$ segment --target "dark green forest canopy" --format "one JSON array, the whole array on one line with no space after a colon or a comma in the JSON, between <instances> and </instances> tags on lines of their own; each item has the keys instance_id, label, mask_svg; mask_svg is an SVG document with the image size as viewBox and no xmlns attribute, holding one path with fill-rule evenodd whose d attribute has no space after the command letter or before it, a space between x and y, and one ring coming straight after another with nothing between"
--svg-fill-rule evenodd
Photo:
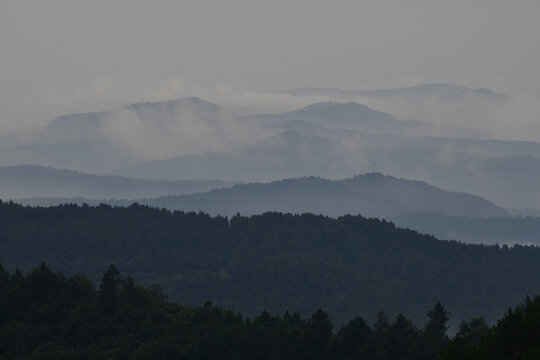
<instances>
[{"instance_id":1,"label":"dark green forest canopy","mask_svg":"<svg viewBox=\"0 0 540 360\"><path fill-rule=\"evenodd\" d=\"M489 328L481 316L460 324L459 332L451 339L447 336L448 312L439 301L428 310L425 325L418 327L402 313L391 319L383 312L379 312L372 327L362 317L354 317L337 330L326 312L320 309L304 318L297 313L286 312L282 315L272 315L264 311L251 320L237 313L219 308L208 302L197 308L166 302L159 286L142 287L129 277L123 277L116 266L111 265L103 276L97 289L89 279L80 275L68 277L60 273L55 273L43 264L26 275L16 272L10 275L0 264L0 359L284 359L363 359L368 360L413 359L417 360L488 359L537 359L540 348L540 297L526 298L525 302L508 311L495 327Z\"/></svg>"},{"instance_id":2,"label":"dark green forest canopy","mask_svg":"<svg viewBox=\"0 0 540 360\"><path fill-rule=\"evenodd\" d=\"M373 320L373 315L383 308L393 317L400 312L408 314L417 323L425 323L427 310L439 300L445 304L454 323L476 316L484 316L488 322L496 320L512 304L519 302L525 295L538 293L540 288L540 248L523 246L505 247L462 244L454 241L440 241L431 236L396 227L390 222L356 216L344 216L336 219L308 214L298 215L271 213L256 216L212 217L205 214L174 212L136 205L125 208L65 205L48 208L30 208L11 203L0 203L0 260L9 271L20 269L25 273L44 261L53 269L69 274L82 273L97 281L112 262L145 285L159 282L170 300L194 307L208 300L251 317L266 309L273 314L281 314L289 308L306 316L323 307L338 326L357 315Z\"/></svg>"},{"instance_id":3,"label":"dark green forest canopy","mask_svg":"<svg viewBox=\"0 0 540 360\"><path fill-rule=\"evenodd\" d=\"M488 328L482 318L474 318L467 322L461 322L459 331L450 342L440 353L439 360L475 360L540 359L540 295L533 298L527 297L524 302L512 308L509 308L502 318L498 320L495 326Z\"/></svg>"}]
</instances>

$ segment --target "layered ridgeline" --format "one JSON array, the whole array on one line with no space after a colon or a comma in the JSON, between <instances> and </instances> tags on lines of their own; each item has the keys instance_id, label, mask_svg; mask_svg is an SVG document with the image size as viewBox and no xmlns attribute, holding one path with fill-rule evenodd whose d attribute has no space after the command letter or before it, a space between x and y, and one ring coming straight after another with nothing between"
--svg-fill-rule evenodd
<instances>
[{"instance_id":1,"label":"layered ridgeline","mask_svg":"<svg viewBox=\"0 0 540 360\"><path fill-rule=\"evenodd\" d=\"M524 245L531 244L540 245L540 217L536 216L483 218L477 217L455 216L439 213L428 212L424 213L415 213L403 214L391 217L391 220L398 226L407 227L423 233L429 233L440 239L456 239L463 242L470 243L499 244L520 244Z\"/></svg>"},{"instance_id":2,"label":"layered ridgeline","mask_svg":"<svg viewBox=\"0 0 540 360\"><path fill-rule=\"evenodd\" d=\"M355 216L346 216L335 219L312 215L288 215L272 213L249 217L235 216L230 219L192 213L172 212L134 205L127 208L66 206L47 208L31 208L4 202L0 206L0 261L10 272L17 268L27 271L44 261L54 269L70 273L84 273L96 281L112 262L145 284L160 283L171 300L188 305L197 305L207 300L251 316L265 309L273 313L281 313L290 308L309 315L320 307L326 309L336 324L341 324L355 315L370 317L383 308L392 316L399 312L408 313L417 323L423 323L426 311L438 300L443 301L455 321L481 315L492 321L501 315L510 305L519 301L527 294L535 294L540 286L540 249L533 247L508 247L469 245L443 241L408 230L399 229L387 222Z\"/></svg>"},{"instance_id":3,"label":"layered ridgeline","mask_svg":"<svg viewBox=\"0 0 540 360\"><path fill-rule=\"evenodd\" d=\"M238 213L245 215L259 214L270 211L293 213L308 213L321 214L334 217L349 214L359 214L369 217L390 218L401 215L422 212L432 212L450 215L487 218L510 216L506 210L483 198L469 194L443 190L422 182L403 179L376 173L370 173L347 179L333 180L316 177L308 177L287 179L266 183L237 184L232 186L193 194L164 196L152 199L137 198L138 203L171 210L200 211L214 215L232 216ZM17 199L16 201L27 205L44 206L66 203L91 204L108 203L112 205L125 206L130 205L132 201L112 201L96 199L45 198L37 199Z\"/></svg>"},{"instance_id":4,"label":"layered ridgeline","mask_svg":"<svg viewBox=\"0 0 540 360\"><path fill-rule=\"evenodd\" d=\"M240 142L222 151L193 152L181 156L156 159L112 170L116 174L138 178L157 179L215 178L248 181L269 181L277 179L313 175L334 178L348 177L358 173L375 170L401 177L418 179L440 187L476 194L490 199L508 208L540 208L540 196L536 190L536 185L540 180L540 144L532 142L477 139L471 137L482 137L469 130L439 133L432 131L441 128L432 124L415 121L402 121L387 113L377 111L355 102L338 103L326 102L311 105L291 112L247 117L242 120L244 124L258 125L267 136L248 144ZM431 137L441 134L446 137Z\"/></svg>"},{"instance_id":5,"label":"layered ridgeline","mask_svg":"<svg viewBox=\"0 0 540 360\"><path fill-rule=\"evenodd\" d=\"M7 199L13 198L54 197L68 198L73 197L82 197L94 199L134 199L148 197L155 197L173 194L185 194L205 191L232 185L232 183L223 181L202 179L196 180L158 181L134 179L118 176L102 176L73 171L33 165L20 165L18 166L0 167L0 198Z\"/></svg>"},{"instance_id":6,"label":"layered ridgeline","mask_svg":"<svg viewBox=\"0 0 540 360\"><path fill-rule=\"evenodd\" d=\"M364 216L386 218L402 214L428 211L454 215L481 217L494 217L509 216L506 210L483 198L469 194L446 191L429 185L423 182L400 179L378 173L370 173L343 180L333 180L311 177L283 180L267 183L240 184L229 188L211 190L210 192L180 196L168 196L150 200L142 200L146 204L173 210L198 211L229 216L239 213L244 215L259 214L268 211L274 211L292 213L311 213L335 216L350 214L360 214Z\"/></svg>"},{"instance_id":7,"label":"layered ridgeline","mask_svg":"<svg viewBox=\"0 0 540 360\"><path fill-rule=\"evenodd\" d=\"M540 297L526 298L524 303L510 309L491 329L480 316L461 323L457 333L452 339L446 334L449 317L445 308L438 302L427 313L425 325L419 328L405 316L400 314L391 320L381 311L372 327L362 317L355 317L339 328L334 327L326 312L320 309L305 319L297 313L286 312L281 316L263 312L251 320L238 313L225 310L208 303L196 308L184 306L165 301L158 285L148 287L138 286L132 278L123 277L113 264L104 274L98 288L86 277L79 275L69 277L53 272L43 264L25 276L18 272L9 275L0 264L0 351L3 359L178 359L319 359L346 360L359 358L368 360L419 359L434 360L439 359L504 359L515 358L534 359L539 350L537 335L540 330Z\"/></svg>"},{"instance_id":8,"label":"layered ridgeline","mask_svg":"<svg viewBox=\"0 0 540 360\"><path fill-rule=\"evenodd\" d=\"M103 173L155 180L206 179L222 179L236 181L270 181L278 179L313 175L331 178L343 178L374 170L400 177L422 180L439 187L477 194L511 209L540 208L540 193L536 192L540 177L540 144L532 142L488 140L484 135L468 130L446 128L456 124L455 119L468 119L451 110L452 120L439 121L441 114L432 109L431 118L420 121L402 121L414 118L384 108L384 101L371 103L372 108L362 104L362 100L316 103L290 112L262 115L244 116L201 99L187 98L173 101L134 104L112 111L66 115L55 119L42 129L18 135L0 134L1 166L28 163L95 173ZM404 99L405 103L419 97L436 98L445 103L468 97L491 99L498 98L488 91L443 85L431 85L411 89L380 92L399 95L379 97ZM501 102L486 100L492 108Z\"/></svg>"},{"instance_id":9,"label":"layered ridgeline","mask_svg":"<svg viewBox=\"0 0 540 360\"><path fill-rule=\"evenodd\" d=\"M25 132L16 137L9 134L0 134L1 165L10 165L27 163L99 173L145 161L202 152L219 152L230 147L262 139L267 135L259 132L259 127L250 122L243 121L242 117L207 101L191 97L172 101L139 103L128 105L116 110L73 114L58 117L39 130Z\"/></svg>"},{"instance_id":10,"label":"layered ridgeline","mask_svg":"<svg viewBox=\"0 0 540 360\"><path fill-rule=\"evenodd\" d=\"M441 83L435 83L431 84L422 84L408 87L371 90L348 90L331 87L315 87L281 90L276 92L284 93L296 96L315 96L320 95L335 99L344 99L358 97L387 98L399 98L411 100L416 100L424 98L435 98L441 100L463 100L471 97L477 97L495 102L508 99L508 95L497 93L485 88L473 89L463 86Z\"/></svg>"},{"instance_id":11,"label":"layered ridgeline","mask_svg":"<svg viewBox=\"0 0 540 360\"><path fill-rule=\"evenodd\" d=\"M469 129L438 126L425 122L415 120L411 121L399 120L387 113L374 110L362 104L351 102L342 103L336 102L321 102L293 111L280 114L268 114L254 116L257 120L267 124L292 124L305 123L319 126L330 129L338 129L353 130L376 134L411 136L431 136L464 137L472 138L486 136L481 131Z\"/></svg>"},{"instance_id":12,"label":"layered ridgeline","mask_svg":"<svg viewBox=\"0 0 540 360\"><path fill-rule=\"evenodd\" d=\"M537 190L537 185L540 181L540 143L513 141L481 140L413 137L368 134L351 130L330 130L303 123L286 123L279 126L290 129L253 144L239 146L226 152L190 154L184 156L146 162L113 171L120 175L139 178L159 179L215 178L249 181L270 181L282 178L298 177L313 175L331 178L343 178L374 170L400 177L421 180L436 186L481 195L507 208L540 208L540 194Z\"/></svg>"},{"instance_id":13,"label":"layered ridgeline","mask_svg":"<svg viewBox=\"0 0 540 360\"><path fill-rule=\"evenodd\" d=\"M103 177L103 179L122 179L119 193L132 195L132 199L117 200L79 197L59 197L19 198L15 202L35 206L49 206L69 203L98 205L102 203L119 206L129 206L133 202L171 210L202 211L213 215L258 214L271 211L321 214L334 217L349 214L360 214L364 216L383 218L394 222L398 225L433 235L441 239L454 239L468 243L501 244L540 244L540 217L511 217L506 210L485 199L470 194L446 191L421 182L395 178L377 173L371 173L348 179L332 180L313 177L290 179L267 183L240 184L230 187L182 196L169 196L133 199L133 194L145 194L141 189L127 187L126 181L140 182L144 181L113 177ZM180 184L175 190L179 195L182 191L195 190L196 186L223 186L229 183L214 181L154 182L148 184ZM59 193L67 193L71 190L86 191L83 183L73 187L57 187ZM36 177L32 183L44 183L43 179ZM159 188L152 190L166 192L169 187ZM118 188L113 186L109 191ZM116 194L110 193L111 198Z\"/></svg>"},{"instance_id":14,"label":"layered ridgeline","mask_svg":"<svg viewBox=\"0 0 540 360\"><path fill-rule=\"evenodd\" d=\"M485 88L476 89L444 83L424 84L402 88L395 88L372 90L347 90L329 87L323 88L312 87L306 88L283 90L278 92L296 97L298 101L312 101L316 99L329 101L348 102L355 101L394 115L399 119L414 119L432 124L445 125L439 127L438 136L475 138L493 135L493 128L486 128L486 124L490 124L504 112L509 109L516 99L510 95L497 93ZM457 127L484 129L483 131L471 130L467 133ZM493 121L485 123L488 119ZM446 128L441 132L441 128Z\"/></svg>"},{"instance_id":15,"label":"layered ridgeline","mask_svg":"<svg viewBox=\"0 0 540 360\"><path fill-rule=\"evenodd\" d=\"M230 187L182 196L167 196L156 198L142 198L134 200L118 200L77 197L35 198L23 198L14 200L25 205L40 206L49 206L69 203L98 205L102 203L119 206L129 206L133 202L171 210L202 211L213 215L258 214L271 211L321 214L334 217L349 214L360 214L364 216L383 218L394 222L399 226L434 235L440 239L454 239L468 243L501 244L540 244L540 217L511 217L506 210L485 199L470 194L446 191L421 182L395 178L377 173L371 173L348 179L332 180L313 177L290 179L267 183L240 184ZM228 183L215 181L178 181L169 184L182 184L176 191L194 190L196 185L224 185ZM118 191L137 194L127 187ZM37 177L34 182L43 182ZM148 182L157 185L161 182ZM59 188L61 193L67 189ZM103 177L113 179L117 177Z\"/></svg>"},{"instance_id":16,"label":"layered ridgeline","mask_svg":"<svg viewBox=\"0 0 540 360\"><path fill-rule=\"evenodd\" d=\"M383 218L394 222L398 225L433 235L441 239L454 239L468 243L501 244L540 244L540 217L511 217L508 211L481 197L465 193L447 191L419 181L413 181L375 173L371 173L340 180L332 180L313 177L290 179L267 183L238 184L229 188L217 189L208 192L178 196L167 196L155 199L142 199L140 203L172 210L203 211L211 214L232 216L238 213L245 215L258 214L268 211L275 211L291 213L316 213L334 217L349 214L360 214L367 217Z\"/></svg>"}]
</instances>

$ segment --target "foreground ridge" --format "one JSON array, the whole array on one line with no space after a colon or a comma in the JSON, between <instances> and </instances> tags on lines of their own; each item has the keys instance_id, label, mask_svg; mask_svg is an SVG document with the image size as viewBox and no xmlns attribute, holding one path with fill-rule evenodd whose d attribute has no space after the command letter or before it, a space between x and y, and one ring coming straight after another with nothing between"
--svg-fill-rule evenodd
<instances>
[{"instance_id":1,"label":"foreground ridge","mask_svg":"<svg viewBox=\"0 0 540 360\"><path fill-rule=\"evenodd\" d=\"M0 260L9 271L30 271L33 265L45 261L52 269L70 274L82 273L97 282L109 263L114 263L143 284L159 283L170 299L194 307L208 300L252 317L264 310L279 314L293 308L305 317L321 307L327 310L338 327L357 314L373 322L375 313L382 308L393 317L402 311L418 323L424 323L427 309L442 298L457 325L459 321L483 314L489 323L500 317L510 304L519 302L525 294L534 294L540 287L540 249L532 246L506 247L462 244L454 241L444 241L409 230L397 228L390 222L358 216L344 216L336 219L308 214L297 215L273 213L252 216L214 217L201 213L174 212L137 205L124 208L101 205L97 207L68 205L46 208L32 208L9 203L0 203Z\"/></svg>"},{"instance_id":2,"label":"foreground ridge","mask_svg":"<svg viewBox=\"0 0 540 360\"><path fill-rule=\"evenodd\" d=\"M251 320L237 313L217 307L210 302L198 307L188 307L166 301L158 284L146 287L135 284L133 278L121 276L117 267L112 264L102 277L98 290L87 277L79 275L67 277L61 273L54 273L43 263L26 276L17 271L10 275L0 264L0 353L4 359L64 358L119 359L146 359L167 358L190 359L352 359L436 359L440 352L442 359L515 358L517 354L526 358L540 349L532 334L538 333L540 297L526 298L525 303L509 310L496 326L489 328L481 317L462 323L459 332L450 340L447 334L448 313L439 301L427 312L428 320L420 329L401 313L392 320L380 310L372 327L362 317L355 317L335 332L328 314L320 308L305 319L297 313L285 312L283 316L276 316L264 311ZM519 329L517 333L508 333L512 329Z\"/></svg>"}]
</instances>

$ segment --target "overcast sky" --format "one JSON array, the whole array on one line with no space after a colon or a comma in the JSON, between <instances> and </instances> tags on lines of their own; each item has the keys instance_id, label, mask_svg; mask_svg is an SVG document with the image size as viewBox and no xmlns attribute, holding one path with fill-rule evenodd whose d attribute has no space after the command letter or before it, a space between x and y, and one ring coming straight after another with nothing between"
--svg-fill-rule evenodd
<instances>
[{"instance_id":1,"label":"overcast sky","mask_svg":"<svg viewBox=\"0 0 540 360\"><path fill-rule=\"evenodd\" d=\"M0 128L44 124L55 116L76 111L100 110L138 101L143 97L154 100L213 93L313 86L332 86L354 89L370 89L413 85L418 83L445 82L511 93L540 93L540 20L540 1L536 0L394 0L334 1L300 0L140 1L132 0L52 1L0 0Z\"/></svg>"}]
</instances>

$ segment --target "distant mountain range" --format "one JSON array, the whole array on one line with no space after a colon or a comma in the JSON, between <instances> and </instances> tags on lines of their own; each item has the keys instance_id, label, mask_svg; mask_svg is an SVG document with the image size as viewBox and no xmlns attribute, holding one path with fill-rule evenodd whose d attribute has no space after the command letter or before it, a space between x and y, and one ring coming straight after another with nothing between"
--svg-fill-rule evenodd
<instances>
[{"instance_id":1,"label":"distant mountain range","mask_svg":"<svg viewBox=\"0 0 540 360\"><path fill-rule=\"evenodd\" d=\"M496 217L486 218L459 216L455 216L439 213L429 213L421 212L419 213L412 213L395 216L390 219L398 226L410 228L420 232L430 234L440 239L457 240L467 243L486 244L506 244L511 245L515 244L540 246L540 217L524 216L526 217Z\"/></svg>"},{"instance_id":2,"label":"distant mountain range","mask_svg":"<svg viewBox=\"0 0 540 360\"><path fill-rule=\"evenodd\" d=\"M244 215L260 214L269 211L276 211L288 213L308 213L321 214L334 217L347 214L359 214L370 217L389 218L400 215L419 212L431 212L470 217L504 217L510 215L506 210L483 198L469 194L445 191L419 181L413 181L386 176L379 173L372 173L341 180L331 180L314 177L308 177L283 180L267 183L238 184L228 188L216 189L205 192L186 195L160 197L153 199L137 199L138 203L171 210L202 211L210 214L231 216L237 213ZM53 199L21 199L22 203L35 205L54 205ZM130 201L105 201L114 205L129 205ZM68 199L56 199L57 203L71 201ZM75 202L86 201L83 199L71 199ZM90 201L95 204L99 201Z\"/></svg>"},{"instance_id":3,"label":"distant mountain range","mask_svg":"<svg viewBox=\"0 0 540 360\"><path fill-rule=\"evenodd\" d=\"M405 137L389 135L377 135L348 130L326 129L301 121L285 122L292 129L253 144L239 146L227 151L217 153L193 154L162 160L150 161L115 170L115 174L136 178L159 179L217 178L239 181L270 181L283 178L313 175L330 178L349 177L361 172L379 171L396 176L421 180L442 188L471 193L485 197L507 208L540 208L540 195L537 191L540 180L540 143L516 141L482 140L429 137Z\"/></svg>"},{"instance_id":4,"label":"distant mountain range","mask_svg":"<svg viewBox=\"0 0 540 360\"><path fill-rule=\"evenodd\" d=\"M231 216L237 213L245 215L258 214L268 211L323 214L334 217L347 214L359 214L370 217L377 217L392 221L397 225L433 235L441 239L453 239L468 243L501 244L540 244L540 217L513 217L504 209L485 199L469 194L445 191L418 181L411 181L373 173L342 180L331 180L313 177L297 178L265 183L238 184L230 187L194 193L198 189L205 191L204 187L233 185L217 181L185 181L173 182L143 181L118 177L94 177L102 181L101 192L107 191L112 194L108 199L77 196L71 197L43 197L14 199L22 204L36 206L51 206L68 203L96 205L103 203L118 206L129 206L134 202L160 208L210 213ZM160 183L177 188L177 194L192 193L188 195L133 199L133 194L148 192L148 188L136 191L136 184L157 186L152 191L159 192L171 191L168 187L159 188ZM119 200L118 194L127 192L131 195ZM75 191L88 191L81 183ZM112 179L117 179L117 185L125 185L123 190L119 190ZM74 190L68 186L65 191Z\"/></svg>"},{"instance_id":5,"label":"distant mountain range","mask_svg":"<svg viewBox=\"0 0 540 360\"><path fill-rule=\"evenodd\" d=\"M0 134L2 154L0 166L28 163L99 173L149 160L156 160L186 155L221 152L267 139L289 130L302 131L307 130L306 126L298 126L301 122L326 128L362 131L368 133L407 136L486 137L483 133L475 130L438 126L426 122L398 120L389 114L373 110L363 105L351 102L345 103L319 103L289 113L248 116L242 116L202 99L192 97L172 101L136 103L117 110L66 115L55 119L42 129L24 134Z\"/></svg>"},{"instance_id":6,"label":"distant mountain range","mask_svg":"<svg viewBox=\"0 0 540 360\"><path fill-rule=\"evenodd\" d=\"M540 204L540 192L538 191L540 182L540 158L536 156L501 156L479 157L457 156L438 165L445 167L445 171L438 171L434 169L430 171L429 183L445 188L451 188L458 191L465 191L485 197L507 208L514 208L519 209L532 208L532 211L521 211L521 214L539 214L533 210ZM401 162L402 166L410 166L410 175L422 169L421 156L415 161L411 158L407 161Z\"/></svg>"},{"instance_id":7,"label":"distant mountain range","mask_svg":"<svg viewBox=\"0 0 540 360\"><path fill-rule=\"evenodd\" d=\"M364 161L364 157L359 157L355 160L345 152L339 139L334 136L311 134L303 134L296 131L286 131L253 144L239 146L227 151L185 155L181 157L150 161L123 168L116 169L112 173L124 176L148 179L218 178L210 175L219 175L219 178L235 181L267 181L290 177L299 177L314 174L324 176L351 176L364 168L358 166L360 161Z\"/></svg>"},{"instance_id":8,"label":"distant mountain range","mask_svg":"<svg viewBox=\"0 0 540 360\"><path fill-rule=\"evenodd\" d=\"M540 208L540 195L536 189L540 179L540 143L476 139L473 131L436 125L419 121L403 121L391 115L354 102L323 102L281 114L241 116L227 109L197 98L187 98L174 101L132 104L117 110L58 117L41 130L26 134L7 134L0 137L0 165L37 164L92 173L160 181L165 180L218 179L236 182L267 181L306 176L318 176L332 179L351 177L356 174L377 171L399 177L420 180L441 188L480 195L510 209ZM496 93L443 84L433 84L401 89L373 91L372 94L428 96L455 98L461 93L498 98ZM107 194L77 193L73 192L66 195L61 192L46 194L26 193L23 197L45 196L64 197L80 196L94 198ZM169 194L150 192L142 194L152 197ZM130 194L122 193L121 197L132 198Z\"/></svg>"},{"instance_id":9,"label":"distant mountain range","mask_svg":"<svg viewBox=\"0 0 540 360\"><path fill-rule=\"evenodd\" d=\"M387 218L397 215L413 212L428 211L461 216L494 217L509 216L507 211L484 199L473 195L445 191L422 182L400 179L378 173L372 173L341 180L330 180L312 177L284 180L268 183L243 184L224 189L217 189L204 193L179 196L169 196L143 201L141 203L173 210L196 211L203 211L210 214L233 215L237 213L248 215L274 211L290 213L311 213L338 216L348 214L359 214L369 217Z\"/></svg>"},{"instance_id":10,"label":"distant mountain range","mask_svg":"<svg viewBox=\"0 0 540 360\"><path fill-rule=\"evenodd\" d=\"M264 137L250 122L245 122L242 117L216 105L198 98L185 98L173 101L131 104L117 110L60 116L38 131L30 132L25 136L18 134L18 141L10 141L8 146L2 149L1 165L5 166L26 163L97 173L155 158L166 158L181 154L219 151L242 142L249 143Z\"/></svg>"},{"instance_id":11,"label":"distant mountain range","mask_svg":"<svg viewBox=\"0 0 540 360\"><path fill-rule=\"evenodd\" d=\"M108 123L116 116L121 116L122 112L131 112L139 117L149 123L153 123L156 127L165 126L167 122L174 122L179 121L178 117L184 116L188 115L195 118L199 121L211 124L215 122L217 117L225 115L225 110L210 102L194 97L189 97L176 100L159 102L148 102L129 104L118 110L87 113L78 113L57 117L47 125L44 129L51 137L53 133L58 133L71 136L76 135L85 138L90 138L95 135L103 135L103 131L107 129Z\"/></svg>"},{"instance_id":12,"label":"distant mountain range","mask_svg":"<svg viewBox=\"0 0 540 360\"><path fill-rule=\"evenodd\" d=\"M217 188L231 186L233 183L216 180L204 180L158 181L134 179L118 176L103 176L33 165L19 165L21 166L0 167L0 198L6 199L23 197L27 198L38 197L84 197L96 199L135 199L147 197L155 197L173 194L185 194L206 191Z\"/></svg>"},{"instance_id":13,"label":"distant mountain range","mask_svg":"<svg viewBox=\"0 0 540 360\"><path fill-rule=\"evenodd\" d=\"M298 96L306 96L323 95L332 98L371 97L397 97L408 98L433 97L450 100L472 95L494 100L504 100L508 95L496 93L486 88L473 89L463 86L441 83L434 83L432 84L422 84L408 87L372 90L347 90L331 87L312 87L281 90L277 92Z\"/></svg>"},{"instance_id":14,"label":"distant mountain range","mask_svg":"<svg viewBox=\"0 0 540 360\"><path fill-rule=\"evenodd\" d=\"M477 130L453 127L437 126L426 122L416 121L402 121L389 114L371 109L364 105L354 102L339 103L335 102L323 102L310 105L300 109L281 114L271 114L254 116L256 119L270 124L274 123L285 124L292 122L304 122L330 129L341 129L362 131L368 133L407 136L434 136L480 138L487 137L487 133Z\"/></svg>"}]
</instances>

